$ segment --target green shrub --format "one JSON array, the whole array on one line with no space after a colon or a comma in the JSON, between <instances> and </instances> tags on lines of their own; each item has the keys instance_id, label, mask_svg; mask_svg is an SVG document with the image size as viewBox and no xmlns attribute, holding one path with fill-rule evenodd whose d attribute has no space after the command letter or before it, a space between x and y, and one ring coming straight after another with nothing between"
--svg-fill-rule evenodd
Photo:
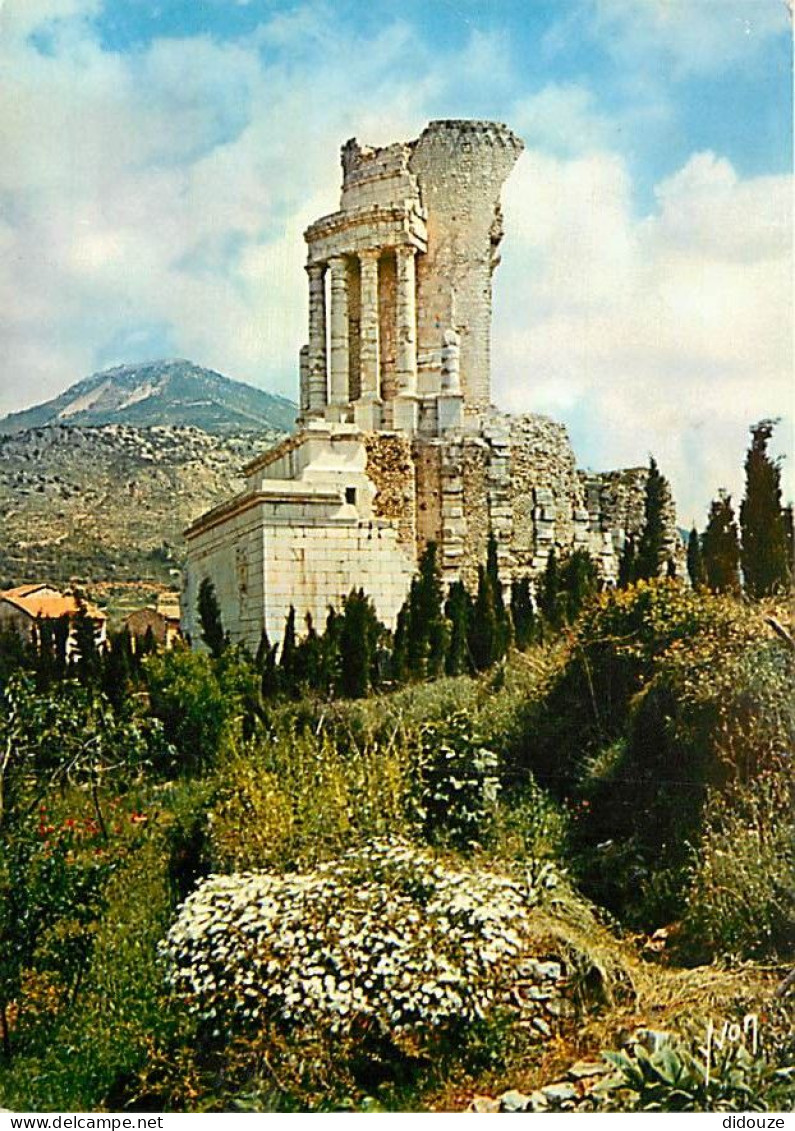
<instances>
[{"instance_id":1,"label":"green shrub","mask_svg":"<svg viewBox=\"0 0 795 1131\"><path fill-rule=\"evenodd\" d=\"M792 832L793 793L789 767L785 764L778 772L770 771L723 796L716 792L711 796L701 840L692 855L692 872L683 921L681 950L687 957L705 960L720 957L767 959L792 957L795 934L795 845Z\"/></svg>"},{"instance_id":2,"label":"green shrub","mask_svg":"<svg viewBox=\"0 0 795 1131\"><path fill-rule=\"evenodd\" d=\"M353 742L341 748L330 734L291 726L289 717L278 722L271 733L243 746L232 744L217 769L217 798L210 816L210 850L213 866L223 871L265 867L281 869L310 866L370 837L400 831L409 835L418 825L416 771L410 746L396 734L391 742Z\"/></svg>"},{"instance_id":3,"label":"green shrub","mask_svg":"<svg viewBox=\"0 0 795 1131\"><path fill-rule=\"evenodd\" d=\"M433 840L441 836L457 847L471 849L489 837L496 814L496 805L500 786L497 755L479 742L473 731L470 716L459 711L442 722L428 722L419 731L420 763L420 807L426 836Z\"/></svg>"},{"instance_id":4,"label":"green shrub","mask_svg":"<svg viewBox=\"0 0 795 1131\"><path fill-rule=\"evenodd\" d=\"M713 1055L708 1073L703 1049L672 1038L651 1053L638 1043L627 1051L603 1053L604 1059L613 1065L614 1073L596 1088L607 1110L627 1112L730 1112L764 1111L777 1108L778 1097L789 1084L790 1071L769 1064L764 1057L755 1057L742 1045L730 1044Z\"/></svg>"},{"instance_id":5,"label":"green shrub","mask_svg":"<svg viewBox=\"0 0 795 1131\"><path fill-rule=\"evenodd\" d=\"M691 591L672 581L657 581L602 595L581 614L566 660L543 696L532 699L525 711L523 740L513 748L519 752L515 772L531 770L541 783L573 808L572 840L579 876L587 894L639 927L678 917L688 877L688 842L698 837L708 791L754 778L795 742L795 699L791 656L770 635L760 615L730 598Z\"/></svg>"},{"instance_id":6,"label":"green shrub","mask_svg":"<svg viewBox=\"0 0 795 1131\"><path fill-rule=\"evenodd\" d=\"M146 658L145 671L152 712L162 723L166 739L176 749L174 770L185 773L201 772L211 764L218 751L225 726L238 706L233 697L227 698L219 681L215 666L209 655L194 652L182 645Z\"/></svg>"},{"instance_id":7,"label":"green shrub","mask_svg":"<svg viewBox=\"0 0 795 1131\"><path fill-rule=\"evenodd\" d=\"M12 1064L0 1078L5 1103L23 1110L66 1111L119 1110L133 1102L138 1090L138 1079L157 1045L167 1045L186 1030L187 1016L174 1014L162 989L163 971L156 951L171 914L171 899L162 837L150 834L113 877L106 894L107 910L95 928L93 954L78 997L69 1008L51 1017L45 1039Z\"/></svg>"},{"instance_id":8,"label":"green shrub","mask_svg":"<svg viewBox=\"0 0 795 1131\"><path fill-rule=\"evenodd\" d=\"M539 787L531 777L522 787L514 787L503 794L497 815L493 849L495 857L505 861L516 861L519 865L526 861L563 861L567 856L570 820L562 807L556 804L546 792Z\"/></svg>"}]
</instances>

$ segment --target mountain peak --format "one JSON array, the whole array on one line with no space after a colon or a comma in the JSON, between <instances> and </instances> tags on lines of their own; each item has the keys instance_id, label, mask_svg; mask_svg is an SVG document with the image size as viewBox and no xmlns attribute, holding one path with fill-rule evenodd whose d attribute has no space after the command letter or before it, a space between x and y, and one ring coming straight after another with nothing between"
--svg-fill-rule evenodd
<instances>
[{"instance_id":1,"label":"mountain peak","mask_svg":"<svg viewBox=\"0 0 795 1131\"><path fill-rule=\"evenodd\" d=\"M296 405L286 398L268 393L181 358L173 358L122 364L98 372L78 382L51 400L0 420L0 434L18 433L27 429L59 424L94 426L116 423L140 427L184 425L198 427L215 434L253 430L292 431L296 413Z\"/></svg>"}]
</instances>

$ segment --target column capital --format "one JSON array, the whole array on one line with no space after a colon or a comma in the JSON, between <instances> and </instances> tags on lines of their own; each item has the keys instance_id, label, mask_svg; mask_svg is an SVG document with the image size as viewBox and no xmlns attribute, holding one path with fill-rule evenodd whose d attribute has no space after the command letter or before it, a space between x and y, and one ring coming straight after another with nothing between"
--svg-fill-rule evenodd
<instances>
[{"instance_id":1,"label":"column capital","mask_svg":"<svg viewBox=\"0 0 795 1131\"><path fill-rule=\"evenodd\" d=\"M325 262L312 262L305 265L305 269L311 280L322 278L325 273L327 265Z\"/></svg>"},{"instance_id":2,"label":"column capital","mask_svg":"<svg viewBox=\"0 0 795 1131\"><path fill-rule=\"evenodd\" d=\"M361 250L357 253L360 260L365 261L376 261L380 258L382 250L381 248L369 248Z\"/></svg>"},{"instance_id":3,"label":"column capital","mask_svg":"<svg viewBox=\"0 0 795 1131\"><path fill-rule=\"evenodd\" d=\"M347 268L347 257L343 254L337 254L339 255L330 256L327 262L329 269L333 272L339 272L339 270Z\"/></svg>"},{"instance_id":4,"label":"column capital","mask_svg":"<svg viewBox=\"0 0 795 1131\"><path fill-rule=\"evenodd\" d=\"M419 251L413 244L399 244L395 246L395 253L398 258L402 258L407 260L415 257Z\"/></svg>"}]
</instances>

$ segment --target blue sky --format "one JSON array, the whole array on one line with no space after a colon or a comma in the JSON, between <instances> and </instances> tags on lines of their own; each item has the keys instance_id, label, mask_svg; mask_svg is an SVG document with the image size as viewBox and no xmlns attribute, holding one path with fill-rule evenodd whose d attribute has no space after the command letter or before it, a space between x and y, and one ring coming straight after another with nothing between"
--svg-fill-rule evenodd
<instances>
[{"instance_id":1,"label":"blue sky","mask_svg":"<svg viewBox=\"0 0 795 1131\"><path fill-rule=\"evenodd\" d=\"M252 383L295 397L298 349L306 336L302 227L337 205L339 145L350 135L377 144L415 136L432 117L480 117L507 121L528 146L505 190L506 238L495 285L494 384L496 402L510 410L547 412L568 423L581 463L599 468L645 462L652 451L673 481L683 523L702 519L711 495L722 485L739 495L748 425L763 415L784 417L777 436L782 451L792 448L791 153L791 37L784 0L427 0L282 3L266 0L1 0L0 70L7 95L0 110L0 412L42 400L98 367L165 354L185 356Z\"/></svg>"}]
</instances>

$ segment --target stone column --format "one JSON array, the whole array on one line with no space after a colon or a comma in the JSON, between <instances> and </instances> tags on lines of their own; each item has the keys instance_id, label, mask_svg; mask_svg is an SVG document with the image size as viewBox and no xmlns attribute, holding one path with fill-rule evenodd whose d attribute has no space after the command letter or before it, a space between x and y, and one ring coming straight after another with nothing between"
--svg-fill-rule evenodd
<instances>
[{"instance_id":1,"label":"stone column","mask_svg":"<svg viewBox=\"0 0 795 1131\"><path fill-rule=\"evenodd\" d=\"M307 416L309 409L309 346L305 345L301 347L299 354L299 366L300 398L298 422L303 423Z\"/></svg>"},{"instance_id":2,"label":"stone column","mask_svg":"<svg viewBox=\"0 0 795 1131\"><path fill-rule=\"evenodd\" d=\"M342 418L344 409L349 403L349 337L347 261L340 255L329 260L330 278L330 392L329 398L334 417L338 420Z\"/></svg>"},{"instance_id":3,"label":"stone column","mask_svg":"<svg viewBox=\"0 0 795 1131\"><path fill-rule=\"evenodd\" d=\"M408 245L396 247L397 279L396 310L397 334L397 374L400 393L416 393L417 383L416 308L415 247Z\"/></svg>"},{"instance_id":4,"label":"stone column","mask_svg":"<svg viewBox=\"0 0 795 1131\"><path fill-rule=\"evenodd\" d=\"M417 430L418 418L417 377L416 275L415 261L416 250L412 245L401 245L396 248L396 272L397 276L396 299L397 376L398 384L398 394L393 405L394 428L412 434Z\"/></svg>"},{"instance_id":5,"label":"stone column","mask_svg":"<svg viewBox=\"0 0 795 1131\"><path fill-rule=\"evenodd\" d=\"M306 268L309 278L309 332L308 365L309 416L323 415L327 402L326 314L325 291L325 264L311 263Z\"/></svg>"},{"instance_id":6,"label":"stone column","mask_svg":"<svg viewBox=\"0 0 795 1131\"><path fill-rule=\"evenodd\" d=\"M380 426L380 365L379 320L379 249L368 249L360 253L361 276L360 291L360 355L361 397L355 409L355 422L364 430L374 430Z\"/></svg>"}]
</instances>

